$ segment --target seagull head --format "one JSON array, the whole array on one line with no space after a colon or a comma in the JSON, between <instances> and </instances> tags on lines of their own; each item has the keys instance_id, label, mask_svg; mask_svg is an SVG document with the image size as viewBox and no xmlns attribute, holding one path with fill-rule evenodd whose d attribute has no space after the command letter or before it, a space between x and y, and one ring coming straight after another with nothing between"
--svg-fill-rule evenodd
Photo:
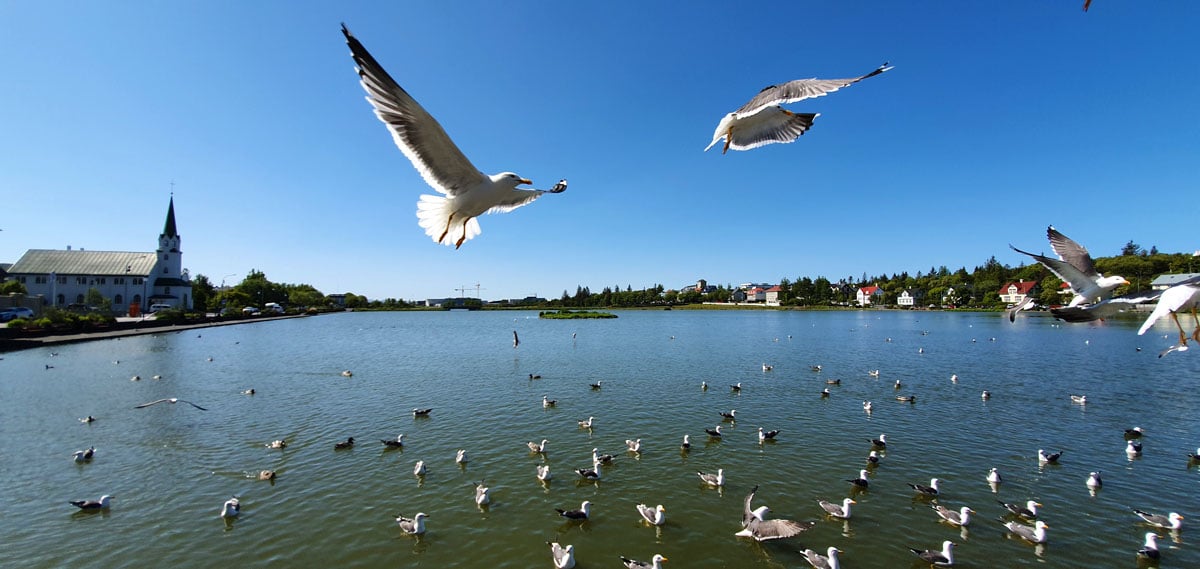
<instances>
[{"instance_id":1,"label":"seagull head","mask_svg":"<svg viewBox=\"0 0 1200 569\"><path fill-rule=\"evenodd\" d=\"M493 183L507 185L512 188L514 188L519 185L530 185L533 183L529 179L523 178L512 172L505 172L491 176Z\"/></svg>"}]
</instances>

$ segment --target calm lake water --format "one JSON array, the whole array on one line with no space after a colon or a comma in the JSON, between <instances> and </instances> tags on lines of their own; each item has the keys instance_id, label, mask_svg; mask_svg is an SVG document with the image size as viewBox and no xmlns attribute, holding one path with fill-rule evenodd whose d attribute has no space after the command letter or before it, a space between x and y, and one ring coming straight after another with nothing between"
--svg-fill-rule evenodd
<instances>
[{"instance_id":1,"label":"calm lake water","mask_svg":"<svg viewBox=\"0 0 1200 569\"><path fill-rule=\"evenodd\" d=\"M1182 533L1159 530L1163 567L1200 567L1199 529L1186 526L1200 518L1200 470L1186 459L1200 444L1200 352L1156 357L1173 325L1137 337L1135 321L1060 326L1050 318L913 312L676 311L622 311L616 320L543 321L533 312L351 313L83 343L0 354L0 485L6 498L0 522L5 566L58 567L279 565L293 567L552 567L547 540L574 545L579 568L620 567L619 555L645 560L663 553L668 567L806 568L798 549L839 547L846 568L920 567L906 547L939 548L943 539L957 542L956 567L1132 567L1147 530L1130 508L1187 516ZM755 484L771 516L818 522L798 538L761 544L738 537L743 498ZM1049 544L1038 548L1006 535L997 501L1038 500L1049 528ZM841 501L879 433L889 435L886 454L846 523L825 517L816 500ZM927 483L932 476L943 480L939 504L978 512L966 531L948 526L905 483ZM589 466L592 447L618 456L598 483L581 482L571 470ZM418 538L401 534L393 517L428 512L428 534ZM660 529L642 523L634 508L640 502L665 505L668 521ZM1144 456L1128 460L1122 431L1135 425L1146 429ZM554 508L577 508L584 499L594 503L591 521L565 524ZM110 512L80 513L66 501L96 498L115 495ZM721 442L707 440L704 432L732 408L739 412ZM704 487L694 472L722 469L729 481L723 491ZM482 479L491 486L493 503L483 511L473 503L473 483ZM240 496L244 513L230 524L217 516L229 496ZM176 396L209 408L162 404L135 410L135 404ZM1061 464L1039 467L1037 449L1064 452ZM1105 486L1093 497L1085 486L1087 473L1102 470ZM782 430L775 444L758 445L756 427ZM98 450L92 463L74 464L72 452L92 445ZM535 466L545 462L556 476L545 486L535 479ZM385 450L378 440L404 433L404 450ZM984 480L990 466L1005 477L996 494ZM546 457L530 453L524 443L548 438ZM334 443L352 436L360 443L350 451L334 451ZM274 484L253 478L261 468L279 472ZM623 451L629 438L643 439L640 456ZM472 458L464 469L453 462L459 447ZM423 480L411 474L417 459L429 465ZM428 419L413 419L413 407L433 407ZM917 395L916 404L896 402L897 393ZM691 434L692 450L680 453L682 435ZM284 450L265 448L275 438L289 441ZM1072 393L1089 397L1086 407L1070 403ZM542 395L559 400L555 408L543 409ZM575 422L595 416L591 432Z\"/></svg>"}]
</instances>

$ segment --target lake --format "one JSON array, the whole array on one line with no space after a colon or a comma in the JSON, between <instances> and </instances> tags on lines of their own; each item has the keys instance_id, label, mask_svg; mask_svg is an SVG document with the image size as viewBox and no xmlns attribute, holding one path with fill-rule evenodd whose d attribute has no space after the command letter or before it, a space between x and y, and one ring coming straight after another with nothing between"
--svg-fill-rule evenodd
<instances>
[{"instance_id":1,"label":"lake","mask_svg":"<svg viewBox=\"0 0 1200 569\"><path fill-rule=\"evenodd\" d=\"M1197 415L1200 362L1196 350L1156 357L1175 337L1166 322L1139 338L1134 319L1076 326L1025 313L1013 324L999 314L886 311L674 311L620 311L614 320L538 320L536 312L347 313L48 347L0 354L0 482L6 502L0 523L6 566L56 567L277 565L295 567L552 567L547 540L574 545L579 568L621 567L619 556L647 560L661 552L668 567L806 568L800 549L838 547L846 568L920 567L907 547L936 549L952 539L958 567L1133 567L1147 527L1130 509L1185 515L1183 531L1158 530L1163 567L1200 567L1193 520L1200 515L1200 469L1186 458L1200 446ZM795 539L761 543L738 537L744 497L758 484L754 506L769 505L770 516L817 523ZM1050 540L1038 548L1007 534L999 501L1040 501ZM876 435L887 433L888 447L847 522L826 517L816 501L846 498ZM977 511L966 530L939 522L930 502L906 485L942 480L938 504ZM617 457L598 482L583 482L572 470L589 466L593 447ZM393 518L429 513L425 536L403 535ZM1136 425L1145 429L1143 456L1127 458L1123 431ZM634 511L637 504L665 505L666 525L650 527ZM84 514L66 502L114 495L110 511ZM586 499L593 503L591 520L574 524L556 515L555 508L575 509ZM706 488L695 473L722 468L728 481L723 489ZM243 514L230 523L217 516L223 501L236 494ZM738 413L719 442L704 435L731 408ZM482 509L474 504L474 484L482 479L491 487L492 504ZM1102 471L1104 487L1093 496L1084 485L1089 471ZM1039 466L1038 449L1064 453L1059 464ZM74 463L72 452L92 446L98 450L91 463ZM171 396L194 402L208 411L180 403L133 406ZM554 479L544 485L534 477L537 464L550 464ZM757 443L759 427L781 430L777 442ZM1005 478L996 493L984 481L992 466ZM549 439L545 456L529 452L525 442ZM379 441L405 434L403 449L387 450ZM641 438L641 454L626 453L624 440ZM255 479L262 468L278 471L275 483ZM357 439L353 450L333 450L347 436ZM423 479L411 473L418 459L429 467ZM468 450L465 468L454 463L456 449ZM434 409L428 418L413 418L415 406ZM1070 394L1087 394L1087 405L1072 404ZM276 438L290 443L282 450L265 447ZM916 395L916 403L899 403L896 394ZM684 433L691 436L690 452L679 449ZM595 416L591 431L576 423ZM559 402L544 409L543 395Z\"/></svg>"}]
</instances>

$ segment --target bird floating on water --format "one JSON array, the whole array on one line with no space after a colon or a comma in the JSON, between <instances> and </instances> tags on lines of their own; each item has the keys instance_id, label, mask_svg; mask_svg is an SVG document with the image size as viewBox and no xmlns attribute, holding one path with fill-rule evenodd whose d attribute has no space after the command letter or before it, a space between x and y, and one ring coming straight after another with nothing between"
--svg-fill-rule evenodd
<instances>
[{"instance_id":1,"label":"bird floating on water","mask_svg":"<svg viewBox=\"0 0 1200 569\"><path fill-rule=\"evenodd\" d=\"M997 469L992 467L986 477L986 481L990 484L999 484L1003 481Z\"/></svg>"},{"instance_id":2,"label":"bird floating on water","mask_svg":"<svg viewBox=\"0 0 1200 569\"><path fill-rule=\"evenodd\" d=\"M930 507L944 520L953 525L963 527L969 525L970 521L970 514L975 513L970 507L963 506L957 511L947 508L939 504L934 504Z\"/></svg>"},{"instance_id":3,"label":"bird floating on water","mask_svg":"<svg viewBox=\"0 0 1200 569\"><path fill-rule=\"evenodd\" d=\"M626 439L625 443L629 452L640 453L642 447L641 442L641 438L637 439Z\"/></svg>"},{"instance_id":4,"label":"bird floating on water","mask_svg":"<svg viewBox=\"0 0 1200 569\"><path fill-rule=\"evenodd\" d=\"M73 457L74 462L88 462L92 460L94 456L95 450L94 446L87 449L75 451Z\"/></svg>"},{"instance_id":5,"label":"bird floating on water","mask_svg":"<svg viewBox=\"0 0 1200 569\"><path fill-rule=\"evenodd\" d=\"M741 537L750 537L758 541L763 541L793 537L815 526L815 522L798 522L793 520L781 519L766 520L765 516L770 509L765 505L752 510L751 505L758 489L757 484L746 497L744 501L743 516L743 529L734 535Z\"/></svg>"},{"instance_id":6,"label":"bird floating on water","mask_svg":"<svg viewBox=\"0 0 1200 569\"><path fill-rule=\"evenodd\" d=\"M871 450L868 455L866 460L869 467L877 466L880 462L881 458L877 451Z\"/></svg>"},{"instance_id":7,"label":"bird floating on water","mask_svg":"<svg viewBox=\"0 0 1200 569\"><path fill-rule=\"evenodd\" d=\"M1038 453L1039 463L1046 464L1057 464L1062 454L1062 451L1049 454L1045 453L1043 449L1038 449Z\"/></svg>"},{"instance_id":8,"label":"bird floating on water","mask_svg":"<svg viewBox=\"0 0 1200 569\"><path fill-rule=\"evenodd\" d=\"M545 394L542 400L542 406L545 408L555 407L557 403L557 399L549 399Z\"/></svg>"},{"instance_id":9,"label":"bird floating on water","mask_svg":"<svg viewBox=\"0 0 1200 569\"><path fill-rule=\"evenodd\" d=\"M869 414L872 413L873 409L873 405L871 401L863 401L863 405L862 406L864 411Z\"/></svg>"},{"instance_id":10,"label":"bird floating on water","mask_svg":"<svg viewBox=\"0 0 1200 569\"><path fill-rule=\"evenodd\" d=\"M736 409L732 409L728 412L719 412L723 419L727 421L736 421Z\"/></svg>"},{"instance_id":11,"label":"bird floating on water","mask_svg":"<svg viewBox=\"0 0 1200 569\"><path fill-rule=\"evenodd\" d=\"M276 471L267 469L269 470L261 470L258 474L257 479L265 481L274 481L277 477Z\"/></svg>"},{"instance_id":12,"label":"bird floating on water","mask_svg":"<svg viewBox=\"0 0 1200 569\"><path fill-rule=\"evenodd\" d=\"M721 426L717 425L712 429L706 428L704 429L708 436L712 438L720 439L722 436L721 430Z\"/></svg>"},{"instance_id":13,"label":"bird floating on water","mask_svg":"<svg viewBox=\"0 0 1200 569\"><path fill-rule=\"evenodd\" d=\"M556 512L562 517L572 520L584 520L589 519L590 515L591 502L586 500L581 503L580 509L574 510L565 510L556 508Z\"/></svg>"},{"instance_id":14,"label":"bird floating on water","mask_svg":"<svg viewBox=\"0 0 1200 569\"><path fill-rule=\"evenodd\" d=\"M868 478L869 474L867 470L864 469L859 472L858 478L845 480L858 488L865 489L869 487L869 480Z\"/></svg>"},{"instance_id":15,"label":"bird floating on water","mask_svg":"<svg viewBox=\"0 0 1200 569\"><path fill-rule=\"evenodd\" d=\"M520 343L519 338L517 331L513 330L513 347L514 349L518 348ZM530 379L535 379L531 376L534 374L530 374Z\"/></svg>"},{"instance_id":16,"label":"bird floating on water","mask_svg":"<svg viewBox=\"0 0 1200 569\"><path fill-rule=\"evenodd\" d=\"M1145 541L1143 547L1136 552L1138 556L1153 560L1159 559L1160 555L1157 545L1157 535L1153 532L1146 532L1144 537Z\"/></svg>"},{"instance_id":17,"label":"bird floating on water","mask_svg":"<svg viewBox=\"0 0 1200 569\"><path fill-rule=\"evenodd\" d=\"M765 431L762 427L758 427L758 440L760 444L765 442L769 440L773 441L780 432L780 430L775 430Z\"/></svg>"},{"instance_id":18,"label":"bird floating on water","mask_svg":"<svg viewBox=\"0 0 1200 569\"><path fill-rule=\"evenodd\" d=\"M344 377L350 377L354 376L352 371L347 369L340 372L340 375Z\"/></svg>"},{"instance_id":19,"label":"bird floating on water","mask_svg":"<svg viewBox=\"0 0 1200 569\"><path fill-rule=\"evenodd\" d=\"M1072 403L1082 405L1087 405L1087 399L1086 395L1070 395Z\"/></svg>"},{"instance_id":20,"label":"bird floating on water","mask_svg":"<svg viewBox=\"0 0 1200 569\"><path fill-rule=\"evenodd\" d=\"M665 508L660 504L652 508L644 504L637 504L636 509L643 519L652 525L657 526L662 526L665 522Z\"/></svg>"},{"instance_id":21,"label":"bird floating on water","mask_svg":"<svg viewBox=\"0 0 1200 569\"><path fill-rule=\"evenodd\" d=\"M546 439L542 439L540 443L534 442L527 442L527 446L531 452L536 453L546 453L546 445L549 441Z\"/></svg>"},{"instance_id":22,"label":"bird floating on water","mask_svg":"<svg viewBox=\"0 0 1200 569\"><path fill-rule=\"evenodd\" d=\"M1102 480L1100 472L1091 472L1088 477L1086 483L1087 487L1093 491L1093 492L1098 489L1102 487Z\"/></svg>"},{"instance_id":23,"label":"bird floating on water","mask_svg":"<svg viewBox=\"0 0 1200 569\"><path fill-rule=\"evenodd\" d=\"M806 561L815 569L841 569L840 562L838 555L841 551L835 547L831 546L827 548L826 555L823 556L811 549L806 549L801 552L805 557Z\"/></svg>"},{"instance_id":24,"label":"bird floating on water","mask_svg":"<svg viewBox=\"0 0 1200 569\"><path fill-rule=\"evenodd\" d=\"M1131 458L1141 456L1143 447L1142 444L1132 440L1127 441L1126 452L1127 456Z\"/></svg>"},{"instance_id":25,"label":"bird floating on water","mask_svg":"<svg viewBox=\"0 0 1200 569\"><path fill-rule=\"evenodd\" d=\"M735 384L730 386L732 391L736 392L740 392L742 388L742 386L741 382L739 382Z\"/></svg>"},{"instance_id":26,"label":"bird floating on water","mask_svg":"<svg viewBox=\"0 0 1200 569\"><path fill-rule=\"evenodd\" d=\"M593 481L601 479L602 474L600 466L601 465L600 461L593 461L593 465L591 469L582 468L574 470L585 480L591 480Z\"/></svg>"},{"instance_id":27,"label":"bird floating on water","mask_svg":"<svg viewBox=\"0 0 1200 569\"><path fill-rule=\"evenodd\" d=\"M592 390L600 390L602 386L602 380L599 380L594 383L590 383L589 385Z\"/></svg>"},{"instance_id":28,"label":"bird floating on water","mask_svg":"<svg viewBox=\"0 0 1200 569\"><path fill-rule=\"evenodd\" d=\"M723 473L723 468L719 468L716 474L706 473L702 471L698 471L696 473L703 482L709 486L718 487L724 486L725 481L725 477Z\"/></svg>"},{"instance_id":29,"label":"bird floating on water","mask_svg":"<svg viewBox=\"0 0 1200 569\"><path fill-rule=\"evenodd\" d=\"M404 434L398 434L395 440L381 439L381 443L388 448L403 448L403 440Z\"/></svg>"},{"instance_id":30,"label":"bird floating on water","mask_svg":"<svg viewBox=\"0 0 1200 569\"><path fill-rule=\"evenodd\" d=\"M549 465L536 465L536 476L539 480L544 481L550 481L552 478Z\"/></svg>"},{"instance_id":31,"label":"bird floating on water","mask_svg":"<svg viewBox=\"0 0 1200 569\"><path fill-rule=\"evenodd\" d=\"M109 508L111 499L115 497L108 495L103 495L97 500L80 500L70 501L69 503L84 511L96 511Z\"/></svg>"},{"instance_id":32,"label":"bird floating on water","mask_svg":"<svg viewBox=\"0 0 1200 569\"><path fill-rule=\"evenodd\" d=\"M220 517L225 518L230 518L237 517L240 513L241 506L240 505L240 501L235 497L233 497L223 503L220 513Z\"/></svg>"},{"instance_id":33,"label":"bird floating on water","mask_svg":"<svg viewBox=\"0 0 1200 569\"><path fill-rule=\"evenodd\" d=\"M482 480L475 485L475 503L479 506L489 505L490 501L490 489Z\"/></svg>"},{"instance_id":34,"label":"bird floating on water","mask_svg":"<svg viewBox=\"0 0 1200 569\"><path fill-rule=\"evenodd\" d=\"M424 461L419 460L414 464L413 474L416 476L424 476L427 470Z\"/></svg>"},{"instance_id":35,"label":"bird floating on water","mask_svg":"<svg viewBox=\"0 0 1200 569\"><path fill-rule=\"evenodd\" d=\"M610 454L599 454L598 448L592 448L592 461L595 463L607 464L611 464L614 458L614 456Z\"/></svg>"},{"instance_id":36,"label":"bird floating on water","mask_svg":"<svg viewBox=\"0 0 1200 569\"><path fill-rule=\"evenodd\" d=\"M166 398L138 405L133 408L145 408L156 404L165 402L167 403L174 404L178 402L186 403L202 411L206 411L207 409L199 405L189 401L177 398Z\"/></svg>"},{"instance_id":37,"label":"bird floating on water","mask_svg":"<svg viewBox=\"0 0 1200 569\"><path fill-rule=\"evenodd\" d=\"M681 444L681 450L685 451L690 450L691 446L689 439L689 435L685 434L683 437L683 440Z\"/></svg>"},{"instance_id":38,"label":"bird floating on water","mask_svg":"<svg viewBox=\"0 0 1200 569\"><path fill-rule=\"evenodd\" d=\"M545 542L551 546L551 550L553 563L556 569L571 569L575 567L574 550L573 545L569 545L563 546L556 542Z\"/></svg>"},{"instance_id":39,"label":"bird floating on water","mask_svg":"<svg viewBox=\"0 0 1200 569\"><path fill-rule=\"evenodd\" d=\"M870 370L867 372L870 377L873 377L878 378L880 375L880 370L878 369L873 369L875 370Z\"/></svg>"},{"instance_id":40,"label":"bird floating on water","mask_svg":"<svg viewBox=\"0 0 1200 569\"><path fill-rule=\"evenodd\" d=\"M1167 515L1153 514L1137 509L1133 509L1133 512L1147 523L1156 527L1173 530L1177 530L1181 528L1184 517L1176 512L1171 512Z\"/></svg>"},{"instance_id":41,"label":"bird floating on water","mask_svg":"<svg viewBox=\"0 0 1200 569\"><path fill-rule=\"evenodd\" d=\"M1047 528L1049 527L1043 520L1037 520L1034 527L1032 528L1015 521L1004 522L1003 524L1010 532L1024 540L1036 544L1046 543L1047 537Z\"/></svg>"},{"instance_id":42,"label":"bird floating on water","mask_svg":"<svg viewBox=\"0 0 1200 569\"><path fill-rule=\"evenodd\" d=\"M831 516L840 519L849 519L851 516L851 505L858 503L850 498L844 498L841 504L833 503L823 500L817 500L820 507Z\"/></svg>"},{"instance_id":43,"label":"bird floating on water","mask_svg":"<svg viewBox=\"0 0 1200 569\"><path fill-rule=\"evenodd\" d=\"M281 449L286 448L287 444L286 440L278 439L280 440L275 440L265 445L269 448L276 449Z\"/></svg>"},{"instance_id":44,"label":"bird floating on water","mask_svg":"<svg viewBox=\"0 0 1200 569\"><path fill-rule=\"evenodd\" d=\"M456 451L455 461L457 464L464 465L468 463L469 459L465 450L466 449L460 449Z\"/></svg>"},{"instance_id":45,"label":"bird floating on water","mask_svg":"<svg viewBox=\"0 0 1200 569\"><path fill-rule=\"evenodd\" d=\"M621 556L620 558L627 569L661 569L661 563L668 560L668 558L660 554L655 554L650 562L641 561L628 558Z\"/></svg>"},{"instance_id":46,"label":"bird floating on water","mask_svg":"<svg viewBox=\"0 0 1200 569\"><path fill-rule=\"evenodd\" d=\"M585 420L578 421L578 426L585 429L589 429L593 428L593 426L594 417L590 416Z\"/></svg>"},{"instance_id":47,"label":"bird floating on water","mask_svg":"<svg viewBox=\"0 0 1200 569\"><path fill-rule=\"evenodd\" d=\"M878 438L868 440L876 447L881 448L886 448L887 445L886 440L886 434L881 434Z\"/></svg>"},{"instance_id":48,"label":"bird floating on water","mask_svg":"<svg viewBox=\"0 0 1200 569\"><path fill-rule=\"evenodd\" d=\"M907 485L920 494L930 497L936 497L939 493L939 486L940 480L937 478L931 478L928 486L920 484L911 483L907 483Z\"/></svg>"},{"instance_id":49,"label":"bird floating on water","mask_svg":"<svg viewBox=\"0 0 1200 569\"><path fill-rule=\"evenodd\" d=\"M1124 430L1124 437L1127 439L1132 439L1141 438L1144 434L1145 430L1140 427L1135 427Z\"/></svg>"},{"instance_id":50,"label":"bird floating on water","mask_svg":"<svg viewBox=\"0 0 1200 569\"><path fill-rule=\"evenodd\" d=\"M955 545L952 541L944 541L941 550L920 550L915 548L909 547L910 550L921 559L935 566L949 566L953 565L953 549Z\"/></svg>"},{"instance_id":51,"label":"bird floating on water","mask_svg":"<svg viewBox=\"0 0 1200 569\"><path fill-rule=\"evenodd\" d=\"M1024 506L1018 504L1008 503L998 500L996 501L1009 512L1017 516L1032 520L1038 518L1038 507L1043 505L1033 500L1028 500Z\"/></svg>"},{"instance_id":52,"label":"bird floating on water","mask_svg":"<svg viewBox=\"0 0 1200 569\"><path fill-rule=\"evenodd\" d=\"M410 519L401 514L397 514L396 521L403 532L412 535L420 535L426 533L425 520L429 516L421 511Z\"/></svg>"},{"instance_id":53,"label":"bird floating on water","mask_svg":"<svg viewBox=\"0 0 1200 569\"><path fill-rule=\"evenodd\" d=\"M419 224L435 242L458 247L481 232L477 218L481 214L507 212L530 203L546 193L560 193L567 189L567 180L560 180L551 190L517 189L519 185L533 183L510 171L488 176L479 171L454 143L435 119L393 79L343 24L342 30L358 68L360 82L377 117L387 126L395 143L420 174L426 183L443 196L421 195L417 212Z\"/></svg>"},{"instance_id":54,"label":"bird floating on water","mask_svg":"<svg viewBox=\"0 0 1200 569\"><path fill-rule=\"evenodd\" d=\"M432 408L414 408L412 412L414 417L414 418L427 417L431 414Z\"/></svg>"},{"instance_id":55,"label":"bird floating on water","mask_svg":"<svg viewBox=\"0 0 1200 569\"><path fill-rule=\"evenodd\" d=\"M336 451L337 450L343 450L352 448L354 446L355 442L353 437L348 437L346 441L335 443L334 447Z\"/></svg>"},{"instance_id":56,"label":"bird floating on water","mask_svg":"<svg viewBox=\"0 0 1200 569\"><path fill-rule=\"evenodd\" d=\"M773 370L773 366L765 363L763 363L762 366L762 371L764 372L768 372Z\"/></svg>"},{"instance_id":57,"label":"bird floating on water","mask_svg":"<svg viewBox=\"0 0 1200 569\"><path fill-rule=\"evenodd\" d=\"M983 390L981 394L981 399L985 401L990 399L991 397L991 392L987 390Z\"/></svg>"}]
</instances>

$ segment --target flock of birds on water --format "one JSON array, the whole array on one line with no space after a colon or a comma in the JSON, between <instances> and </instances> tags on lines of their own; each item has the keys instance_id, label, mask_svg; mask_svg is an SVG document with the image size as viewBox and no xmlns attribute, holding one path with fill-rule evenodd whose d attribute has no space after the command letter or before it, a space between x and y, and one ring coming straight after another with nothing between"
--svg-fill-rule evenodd
<instances>
[{"instance_id":1,"label":"flock of birds on water","mask_svg":"<svg viewBox=\"0 0 1200 569\"><path fill-rule=\"evenodd\" d=\"M763 543L793 538L814 527L818 522L769 517L766 505L754 506L759 487L755 485L744 499L739 529L733 535ZM858 494L869 491L876 470L883 465L889 443L885 432L864 441L869 450L863 467L855 478L848 478L849 496L837 501L816 501L827 520L850 521ZM1031 499L1019 504L995 500L1004 515L999 521L1010 535L1038 547L1050 541L1050 525L1040 511L1043 504ZM970 506L948 507L937 501L942 494L941 479L934 477L926 483L908 482L915 499L927 501L934 515L951 527L967 528L978 512ZM1158 547L1159 531L1170 531L1177 538L1185 517L1175 511L1163 514L1134 509L1130 512L1153 530L1144 533L1144 543L1136 552L1137 559L1156 564L1162 554ZM572 469L571 476L582 483L598 484L607 480L602 472L618 458L592 447L590 466ZM945 540L938 549L909 548L915 558L939 568L955 564L955 541ZM832 546L820 551L805 548L800 554L815 569L840 569L843 550ZM429 514L421 510L413 515L397 514L395 522L401 533L419 537L428 531ZM548 541L550 560L556 569L570 569L576 566L575 545ZM546 484L554 477L545 459L549 451L549 439L527 442L528 452L543 457L532 473L540 483ZM639 503L634 512L646 525L661 526L666 522L667 509L664 505ZM737 424L738 410L716 411L717 424L704 430L709 442L719 442L725 435L722 424ZM558 516L573 523L590 521L594 504L585 500L576 508L554 508ZM1130 461L1142 454L1141 438L1147 433L1140 427L1131 427L1122 433ZM660 569L668 557L657 552L646 561L620 556L621 564L630 569ZM74 500L69 503L83 512L108 511L115 496L105 495L95 500ZM695 475L704 486L721 489L726 485L725 468L720 468L715 472L696 471ZM218 516L229 521L239 517L243 505L236 495L221 503ZM492 502L491 490L484 479L474 485L473 502L482 509ZM201 412L207 408L180 398L164 398L134 406L139 410L162 404L183 403ZM1037 449L1038 466L1057 465L1064 453ZM1094 497L1104 484L1100 472L1092 471L1082 483ZM775 443L782 431L757 428L757 444ZM996 493L1004 480L996 467L981 476ZM625 451L636 458L646 449L641 438L625 440ZM96 447L75 451L72 461L86 464L96 459ZM392 438L378 440L386 450L405 447L404 433ZM577 421L578 429L589 432L598 427L594 415ZM413 408L413 420L428 420L432 417L433 408ZM355 448L354 437L331 444L334 452ZM470 461L466 449L458 449L453 460L462 468ZM411 473L422 480L427 471L424 460L417 460ZM684 434L677 449L685 455L692 449L690 434ZM543 409L557 408L558 401L544 394L540 402ZM1088 406L1087 395L1069 395L1072 405ZM1200 447L1187 455L1189 467L1200 463ZM276 481L274 470L262 470L257 475L258 480ZM270 449L285 449L289 443L283 438L265 444ZM729 392L739 395L746 388L739 382L728 385ZM896 401L915 403L915 396L897 394ZM873 402L863 400L863 411L869 416L873 411ZM591 391L602 390L602 380L587 384ZM761 368L764 375L774 371L774 366L763 362ZM879 379L881 370L867 370L868 377ZM92 415L79 419L85 425L96 420ZM543 376L531 373L527 376L531 384ZM706 380L698 387L706 393L711 387ZM841 379L828 379L826 385L841 385ZM824 367L813 364L811 371L819 375ZM245 389L241 395L255 395L255 389ZM980 396L986 401L992 394L986 389ZM347 369L339 374L348 378L354 375ZM904 386L898 379L893 386L898 391ZM514 331L514 349L521 344ZM830 397L828 387L819 396ZM956 373L949 380L959 383ZM658 440L650 444L661 448Z\"/></svg>"}]
</instances>

